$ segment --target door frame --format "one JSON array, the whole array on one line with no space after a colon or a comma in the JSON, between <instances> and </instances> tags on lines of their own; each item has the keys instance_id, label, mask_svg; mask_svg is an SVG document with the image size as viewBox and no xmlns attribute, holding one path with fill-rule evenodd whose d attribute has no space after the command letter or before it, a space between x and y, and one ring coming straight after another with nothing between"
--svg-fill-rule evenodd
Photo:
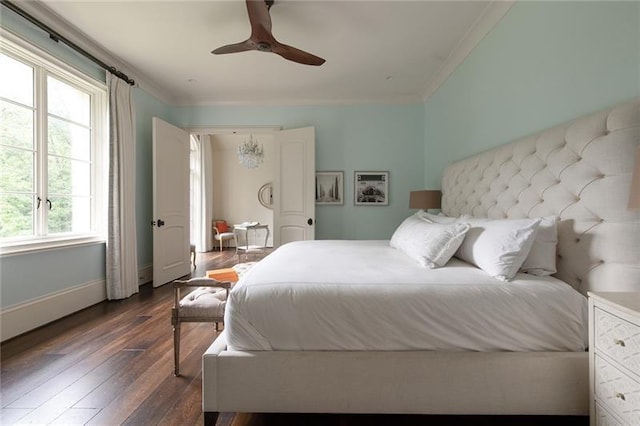
<instances>
[{"instance_id":1,"label":"door frame","mask_svg":"<svg viewBox=\"0 0 640 426\"><path fill-rule=\"evenodd\" d=\"M272 136L276 133L282 130L282 126L273 125L275 126L197 126L185 127L183 128L190 136L195 134L212 136L219 135L230 135L234 134L241 135L270 135ZM204 227L210 231L210 224L202 223L199 225Z\"/></svg>"}]
</instances>

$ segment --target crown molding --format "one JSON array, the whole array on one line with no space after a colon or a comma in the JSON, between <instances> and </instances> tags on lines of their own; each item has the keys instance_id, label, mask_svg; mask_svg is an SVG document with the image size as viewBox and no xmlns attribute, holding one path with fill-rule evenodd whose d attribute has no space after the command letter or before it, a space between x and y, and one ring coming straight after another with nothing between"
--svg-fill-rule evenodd
<instances>
[{"instance_id":1,"label":"crown molding","mask_svg":"<svg viewBox=\"0 0 640 426\"><path fill-rule=\"evenodd\" d=\"M493 0L483 11L444 62L437 74L436 78L426 86L423 93L398 95L389 98L329 99L251 99L232 101L213 101L209 99L189 99L178 93L170 93L147 74L142 72L96 42L72 24L56 13L39 0L17 1L19 7L106 63L115 67L125 73L136 81L136 86L144 90L171 107L226 106L314 106L351 105L410 104L426 102L447 80L455 70L460 65L479 43L497 24L508 12L517 0Z\"/></svg>"},{"instance_id":2,"label":"crown molding","mask_svg":"<svg viewBox=\"0 0 640 426\"><path fill-rule=\"evenodd\" d=\"M150 77L114 54L96 42L72 24L46 6L47 5L38 0L31 0L14 2L18 7L59 33L63 36L98 58L107 64L113 66L126 74L136 82L136 86L151 94L168 105L174 105L178 96L163 89Z\"/></svg>"},{"instance_id":3,"label":"crown molding","mask_svg":"<svg viewBox=\"0 0 640 426\"><path fill-rule=\"evenodd\" d=\"M289 99L285 98L277 99L253 99L230 101L212 101L205 99L200 100L192 99L183 99L174 107L208 107L225 106L230 107L239 106L272 106L293 107L298 106L302 107L307 106L345 106L368 105L395 105L424 104L424 99L419 95L398 95L400 96L369 98L337 99L319 99L315 98L307 99Z\"/></svg>"},{"instance_id":4,"label":"crown molding","mask_svg":"<svg viewBox=\"0 0 640 426\"><path fill-rule=\"evenodd\" d=\"M467 32L461 39L444 62L435 79L429 83L425 90L422 101L427 102L432 95L442 86L456 69L474 49L480 42L498 23L508 12L517 0L493 0L484 10Z\"/></svg>"}]
</instances>

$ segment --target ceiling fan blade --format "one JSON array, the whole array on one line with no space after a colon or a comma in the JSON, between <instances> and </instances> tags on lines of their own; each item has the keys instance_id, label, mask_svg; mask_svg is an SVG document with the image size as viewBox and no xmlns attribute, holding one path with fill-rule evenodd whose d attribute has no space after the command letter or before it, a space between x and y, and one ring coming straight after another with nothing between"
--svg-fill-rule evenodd
<instances>
[{"instance_id":1,"label":"ceiling fan blade","mask_svg":"<svg viewBox=\"0 0 640 426\"><path fill-rule=\"evenodd\" d=\"M243 42L229 45L218 48L212 51L213 54L221 54L234 53L252 50L275 53L288 60L302 64L319 66L323 64L325 60L312 54L293 47L278 42L273 35L271 31L272 27L272 23L269 11L275 0L246 0L246 5L251 27L251 37Z\"/></svg>"},{"instance_id":2,"label":"ceiling fan blade","mask_svg":"<svg viewBox=\"0 0 640 426\"><path fill-rule=\"evenodd\" d=\"M269 11L269 8L264 0L246 0L247 10L252 31L251 38L257 41L267 41L260 39L266 35L273 39L271 34L272 28L272 23Z\"/></svg>"},{"instance_id":3,"label":"ceiling fan blade","mask_svg":"<svg viewBox=\"0 0 640 426\"><path fill-rule=\"evenodd\" d=\"M271 51L279 55L288 60L303 64L317 66L322 65L325 61L325 59L319 57L291 46L286 45L281 43L278 43L272 47Z\"/></svg>"},{"instance_id":4,"label":"ceiling fan blade","mask_svg":"<svg viewBox=\"0 0 640 426\"><path fill-rule=\"evenodd\" d=\"M247 51L251 50L255 50L255 45L248 40L245 41L220 47L212 51L211 53L216 54L222 54L235 53Z\"/></svg>"}]
</instances>

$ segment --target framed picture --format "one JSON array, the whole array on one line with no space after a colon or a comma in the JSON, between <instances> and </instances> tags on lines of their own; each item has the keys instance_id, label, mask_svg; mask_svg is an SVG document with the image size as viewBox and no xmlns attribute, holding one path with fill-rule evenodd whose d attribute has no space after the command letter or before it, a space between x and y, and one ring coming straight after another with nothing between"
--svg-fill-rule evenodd
<instances>
[{"instance_id":1,"label":"framed picture","mask_svg":"<svg viewBox=\"0 0 640 426\"><path fill-rule=\"evenodd\" d=\"M317 205L344 205L344 172L340 171L328 171L326 172L316 172L316 179L315 200Z\"/></svg>"},{"instance_id":2,"label":"framed picture","mask_svg":"<svg viewBox=\"0 0 640 426\"><path fill-rule=\"evenodd\" d=\"M385 206L389 204L389 172L382 171L370 172L364 172L356 171L354 174L354 197L355 205Z\"/></svg>"}]
</instances>

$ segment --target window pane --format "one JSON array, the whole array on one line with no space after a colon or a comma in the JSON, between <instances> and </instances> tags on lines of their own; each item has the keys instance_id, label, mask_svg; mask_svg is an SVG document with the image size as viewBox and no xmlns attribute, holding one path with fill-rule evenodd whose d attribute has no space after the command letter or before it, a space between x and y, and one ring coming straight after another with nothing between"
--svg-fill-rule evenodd
<instances>
[{"instance_id":1,"label":"window pane","mask_svg":"<svg viewBox=\"0 0 640 426\"><path fill-rule=\"evenodd\" d=\"M51 204L51 208L48 213L48 228L49 234L57 233L76 232L87 232L91 230L91 215L90 198L86 197L50 197Z\"/></svg>"},{"instance_id":2,"label":"window pane","mask_svg":"<svg viewBox=\"0 0 640 426\"><path fill-rule=\"evenodd\" d=\"M25 194L0 194L0 238L6 238L32 236L34 233L34 196Z\"/></svg>"},{"instance_id":3,"label":"window pane","mask_svg":"<svg viewBox=\"0 0 640 426\"><path fill-rule=\"evenodd\" d=\"M77 161L54 156L49 156L48 167L48 193L51 195L75 195L90 196L91 181L90 164L86 162Z\"/></svg>"},{"instance_id":4,"label":"window pane","mask_svg":"<svg viewBox=\"0 0 640 426\"><path fill-rule=\"evenodd\" d=\"M48 110L49 114L53 114L71 121L82 124L88 127L90 124L90 95L79 90L48 75L47 80Z\"/></svg>"},{"instance_id":5,"label":"window pane","mask_svg":"<svg viewBox=\"0 0 640 426\"><path fill-rule=\"evenodd\" d=\"M19 192L25 192L33 194L34 190L34 152L26 150L0 146L0 193Z\"/></svg>"},{"instance_id":6,"label":"window pane","mask_svg":"<svg viewBox=\"0 0 640 426\"><path fill-rule=\"evenodd\" d=\"M17 105L2 101L0 101L0 144L8 145L30 149L33 149L34 144L33 117L33 110L29 108L17 106Z\"/></svg>"},{"instance_id":7,"label":"window pane","mask_svg":"<svg viewBox=\"0 0 640 426\"><path fill-rule=\"evenodd\" d=\"M22 63L4 54L0 54L0 96L22 104L33 107L33 79L34 71L32 67Z\"/></svg>"},{"instance_id":8,"label":"window pane","mask_svg":"<svg viewBox=\"0 0 640 426\"><path fill-rule=\"evenodd\" d=\"M58 119L49 116L48 127L48 153L69 157L80 160L89 161L91 152L90 139L90 132L87 128Z\"/></svg>"}]
</instances>

